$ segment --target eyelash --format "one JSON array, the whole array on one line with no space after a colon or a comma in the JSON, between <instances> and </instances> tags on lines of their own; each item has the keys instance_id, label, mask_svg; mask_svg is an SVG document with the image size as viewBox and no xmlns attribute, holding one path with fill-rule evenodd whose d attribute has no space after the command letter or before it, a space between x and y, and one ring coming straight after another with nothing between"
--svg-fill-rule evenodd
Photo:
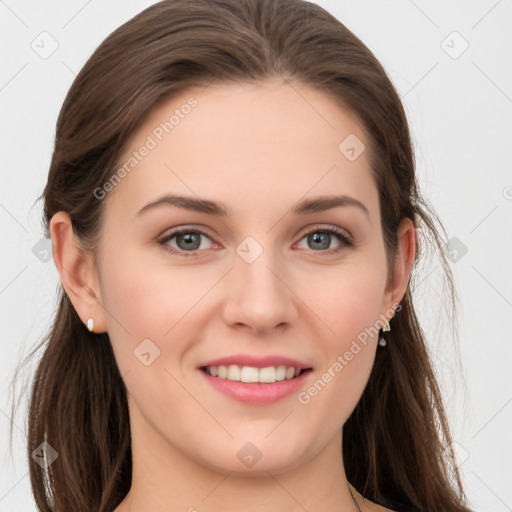
<instances>
[{"instance_id":1,"label":"eyelash","mask_svg":"<svg viewBox=\"0 0 512 512\"><path fill-rule=\"evenodd\" d=\"M322 228L324 227L317 227L302 234L300 240L313 233L327 233L335 236L342 244L338 247L333 249L329 249L318 251L313 251L321 254L322 255L328 255L340 252L348 247L353 247L354 243L341 231L333 227ZM187 251L177 250L167 244L173 238L182 234L189 233L198 233L210 239L212 238L204 231L198 228L183 228L174 231L158 241L158 245L163 247L167 252L187 257L196 256L198 251Z\"/></svg>"}]
</instances>

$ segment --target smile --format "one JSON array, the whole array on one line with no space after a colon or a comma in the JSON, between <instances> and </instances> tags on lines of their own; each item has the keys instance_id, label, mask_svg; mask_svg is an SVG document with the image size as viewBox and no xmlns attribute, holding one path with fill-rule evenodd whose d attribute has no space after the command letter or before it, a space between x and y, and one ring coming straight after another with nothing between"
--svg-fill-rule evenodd
<instances>
[{"instance_id":1,"label":"smile","mask_svg":"<svg viewBox=\"0 0 512 512\"><path fill-rule=\"evenodd\" d=\"M258 368L254 367L233 365L216 365L198 368L200 374L214 390L236 401L249 405L266 405L274 403L296 394L304 387L313 370L311 368L303 369L283 366ZM284 379L279 380L283 375L284 371Z\"/></svg>"},{"instance_id":2,"label":"smile","mask_svg":"<svg viewBox=\"0 0 512 512\"><path fill-rule=\"evenodd\" d=\"M226 379L230 381L235 381L247 383L273 383L280 381L289 380L299 376L305 370L291 366L287 367L283 365L277 366L270 366L261 368L250 366L243 366L232 364L230 365L209 366L202 368L205 372L214 377L221 379Z\"/></svg>"}]
</instances>

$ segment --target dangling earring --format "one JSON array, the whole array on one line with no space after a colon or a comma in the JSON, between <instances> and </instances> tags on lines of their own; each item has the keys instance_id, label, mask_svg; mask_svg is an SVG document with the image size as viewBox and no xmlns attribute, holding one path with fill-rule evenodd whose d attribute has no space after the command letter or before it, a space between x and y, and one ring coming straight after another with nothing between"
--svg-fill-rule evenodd
<instances>
[{"instance_id":1,"label":"dangling earring","mask_svg":"<svg viewBox=\"0 0 512 512\"><path fill-rule=\"evenodd\" d=\"M384 337L383 338L381 334L378 344L379 342L379 346L384 347L388 344L387 343ZM382 332L389 332L391 329L388 321L383 326L382 328Z\"/></svg>"},{"instance_id":2,"label":"dangling earring","mask_svg":"<svg viewBox=\"0 0 512 512\"><path fill-rule=\"evenodd\" d=\"M94 322L93 318L89 318L87 321L87 329L91 332L93 332L94 326Z\"/></svg>"}]
</instances>

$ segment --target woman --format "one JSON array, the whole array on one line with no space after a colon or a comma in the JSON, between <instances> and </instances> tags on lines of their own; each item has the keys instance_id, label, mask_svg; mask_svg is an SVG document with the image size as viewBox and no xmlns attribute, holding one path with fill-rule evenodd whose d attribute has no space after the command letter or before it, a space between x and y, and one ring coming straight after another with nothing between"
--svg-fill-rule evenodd
<instances>
[{"instance_id":1,"label":"woman","mask_svg":"<svg viewBox=\"0 0 512 512\"><path fill-rule=\"evenodd\" d=\"M438 220L419 194L407 120L397 93L379 62L355 35L320 7L298 0L225 0L184 2L166 1L153 5L112 33L85 64L69 91L58 119L55 147L44 198L44 214L63 288L57 314L34 380L29 421L30 476L39 510L136 512L172 510L467 511L442 402L408 286L424 244L441 250L442 242L434 223ZM40 446L46 463L31 455ZM440 250L450 284L451 274Z\"/></svg>"}]
</instances>

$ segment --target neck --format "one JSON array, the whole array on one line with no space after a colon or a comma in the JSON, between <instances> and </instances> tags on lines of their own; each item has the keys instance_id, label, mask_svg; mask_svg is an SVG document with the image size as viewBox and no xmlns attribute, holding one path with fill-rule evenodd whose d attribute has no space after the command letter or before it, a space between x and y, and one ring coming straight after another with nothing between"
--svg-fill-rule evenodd
<instances>
[{"instance_id":1,"label":"neck","mask_svg":"<svg viewBox=\"0 0 512 512\"><path fill-rule=\"evenodd\" d=\"M254 512L264 510L268 512L303 512L307 510L320 510L328 512L356 512L361 509L354 501L354 496L359 497L347 481L342 460L342 435L340 431L321 452L300 466L285 472L266 471L257 476L227 471L221 472L189 457L163 439L156 432L148 430L144 432L132 432L132 485L129 493L115 512L171 512L176 511L199 512L226 512L235 511Z\"/></svg>"}]
</instances>

